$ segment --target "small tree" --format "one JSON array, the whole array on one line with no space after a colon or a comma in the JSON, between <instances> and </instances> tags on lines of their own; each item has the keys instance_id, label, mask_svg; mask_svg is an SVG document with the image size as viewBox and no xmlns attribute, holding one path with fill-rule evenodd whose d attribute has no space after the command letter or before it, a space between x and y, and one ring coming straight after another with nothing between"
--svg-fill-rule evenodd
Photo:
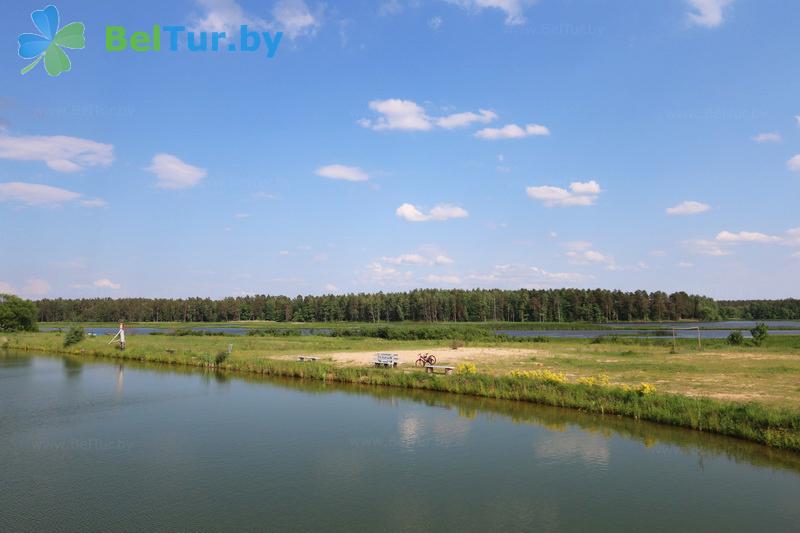
<instances>
[{"instance_id":1,"label":"small tree","mask_svg":"<svg viewBox=\"0 0 800 533\"><path fill-rule=\"evenodd\" d=\"M78 343L84 339L85 335L84 328L76 326L71 326L67 332L64 338L63 345L65 348Z\"/></svg>"},{"instance_id":2,"label":"small tree","mask_svg":"<svg viewBox=\"0 0 800 533\"><path fill-rule=\"evenodd\" d=\"M734 346L741 346L744 342L744 338L740 330L733 330L727 338L727 344Z\"/></svg>"},{"instance_id":3,"label":"small tree","mask_svg":"<svg viewBox=\"0 0 800 533\"><path fill-rule=\"evenodd\" d=\"M750 330L753 340L754 344L759 346L767 339L768 335L768 326L764 323L758 323L754 328Z\"/></svg>"},{"instance_id":4,"label":"small tree","mask_svg":"<svg viewBox=\"0 0 800 533\"><path fill-rule=\"evenodd\" d=\"M36 322L37 312L37 308L33 302L25 300L13 295L4 294L0 294L0 331L37 331L38 329Z\"/></svg>"}]
</instances>

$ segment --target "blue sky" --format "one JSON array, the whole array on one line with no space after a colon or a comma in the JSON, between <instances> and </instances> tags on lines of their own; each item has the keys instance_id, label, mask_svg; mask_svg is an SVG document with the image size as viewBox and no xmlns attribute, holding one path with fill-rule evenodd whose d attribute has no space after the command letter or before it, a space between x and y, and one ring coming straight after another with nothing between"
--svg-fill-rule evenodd
<instances>
[{"instance_id":1,"label":"blue sky","mask_svg":"<svg viewBox=\"0 0 800 533\"><path fill-rule=\"evenodd\" d=\"M797 67L799 5L775 0L618 0L613 2L544 0L251 1L99 2L58 1L62 25L77 20L86 25L86 49L68 51L73 70L50 78L41 65L20 76L27 61L17 55L17 35L36 31L29 14L47 3L20 1L3 5L0 30L5 45L0 53L0 290L29 297L220 296L258 293L313 294L437 287L576 287L690 291L720 298L800 297L800 72ZM259 53L229 52L176 52L108 52L103 44L106 25L122 25L130 32L170 25L235 34L242 22L254 29L285 34L273 59Z\"/></svg>"}]
</instances>

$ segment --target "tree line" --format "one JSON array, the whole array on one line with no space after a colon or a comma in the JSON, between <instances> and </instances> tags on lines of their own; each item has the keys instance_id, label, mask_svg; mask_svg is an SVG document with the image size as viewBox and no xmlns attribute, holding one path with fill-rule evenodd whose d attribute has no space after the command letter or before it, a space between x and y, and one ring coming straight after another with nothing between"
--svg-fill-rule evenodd
<instances>
[{"instance_id":1,"label":"tree line","mask_svg":"<svg viewBox=\"0 0 800 533\"><path fill-rule=\"evenodd\" d=\"M167 299L161 298L147 298L43 299L36 302L39 322L72 321L114 321L119 320L149 322L211 322L245 320L264 320L282 322L384 322L407 321L434 322L472 322L495 321L522 322L601 322L618 321L711 320L736 318L755 319L784 318L800 318L800 300L736 302L719 302L707 297L679 292L672 293L639 291L628 292L599 289L499 290L495 289L455 290L425 289L406 292L370 293L294 297L267 295L232 297L215 300L208 298Z\"/></svg>"}]
</instances>

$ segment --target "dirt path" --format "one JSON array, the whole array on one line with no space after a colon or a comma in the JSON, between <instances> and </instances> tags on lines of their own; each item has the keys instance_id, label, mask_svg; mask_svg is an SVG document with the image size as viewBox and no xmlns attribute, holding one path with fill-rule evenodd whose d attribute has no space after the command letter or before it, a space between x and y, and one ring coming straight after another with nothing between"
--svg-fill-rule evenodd
<instances>
[{"instance_id":1,"label":"dirt path","mask_svg":"<svg viewBox=\"0 0 800 533\"><path fill-rule=\"evenodd\" d=\"M479 347L464 347L457 350L437 348L432 348L409 350L388 350L389 353L395 353L399 355L401 365L413 365L419 354L427 352L433 354L437 357L437 364L455 364L463 362L480 362L488 359L507 358L515 358L534 355L540 352L536 350L511 348ZM322 359L330 358L340 363L358 366L368 366L372 364L376 351L367 352L340 352L319 354ZM287 356L286 359L292 359L297 356Z\"/></svg>"}]
</instances>

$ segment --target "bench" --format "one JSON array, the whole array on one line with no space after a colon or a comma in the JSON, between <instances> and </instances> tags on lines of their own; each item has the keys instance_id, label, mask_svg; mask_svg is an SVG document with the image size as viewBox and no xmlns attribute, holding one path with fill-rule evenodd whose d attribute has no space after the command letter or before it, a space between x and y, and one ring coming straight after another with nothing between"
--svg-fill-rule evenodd
<instances>
[{"instance_id":1,"label":"bench","mask_svg":"<svg viewBox=\"0 0 800 533\"><path fill-rule=\"evenodd\" d=\"M399 362L399 357L397 354L389 353L377 353L373 361L375 366L378 367L394 368L398 366Z\"/></svg>"},{"instance_id":2,"label":"bench","mask_svg":"<svg viewBox=\"0 0 800 533\"><path fill-rule=\"evenodd\" d=\"M450 375L456 368L452 366L432 365L426 365L425 368L426 372L432 374L436 373L436 371L441 370L444 375Z\"/></svg>"},{"instance_id":3,"label":"bench","mask_svg":"<svg viewBox=\"0 0 800 533\"><path fill-rule=\"evenodd\" d=\"M305 362L309 361L314 362L319 360L319 357L313 356L300 356L296 359L301 362Z\"/></svg>"}]
</instances>

